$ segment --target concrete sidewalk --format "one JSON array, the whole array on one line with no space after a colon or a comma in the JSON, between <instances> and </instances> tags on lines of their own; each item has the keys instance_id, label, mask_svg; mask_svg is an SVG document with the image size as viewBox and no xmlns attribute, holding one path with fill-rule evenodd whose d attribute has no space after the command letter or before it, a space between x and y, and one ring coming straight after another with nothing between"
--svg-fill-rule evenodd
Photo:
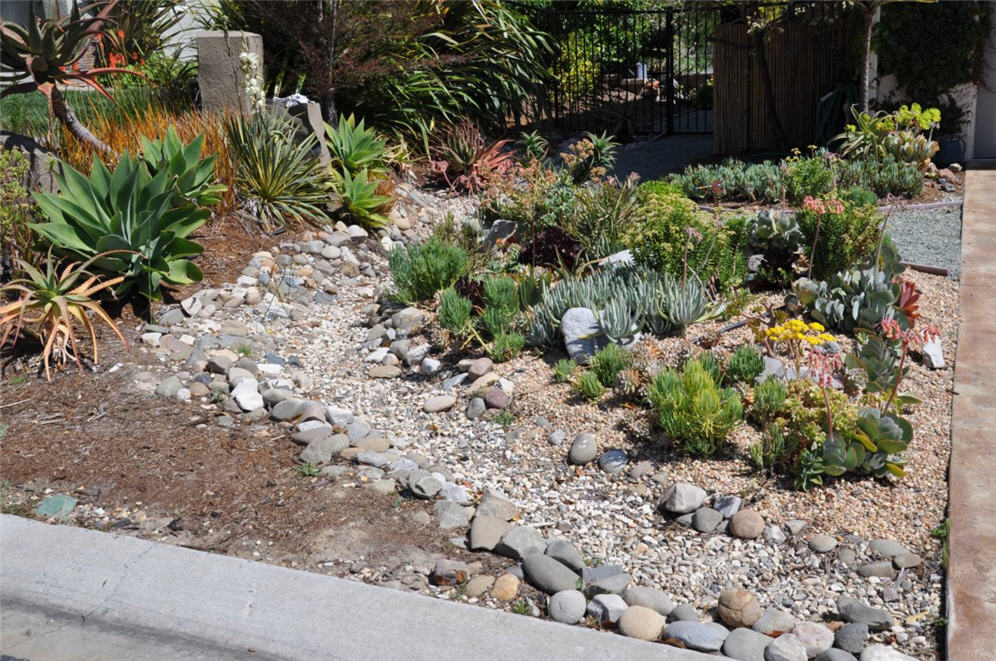
<instances>
[{"instance_id":1,"label":"concrete sidewalk","mask_svg":"<svg viewBox=\"0 0 996 661\"><path fill-rule=\"evenodd\" d=\"M601 661L715 661L718 657L480 607L470 606L319 575L110 534L1 515L0 530L0 654L31 661L83 659L316 659L329 660L400 659L407 661L462 659L516 661L532 659L572 661L595 658Z\"/></svg>"},{"instance_id":2,"label":"concrete sidewalk","mask_svg":"<svg viewBox=\"0 0 996 661\"><path fill-rule=\"evenodd\" d=\"M955 364L949 491L950 530L947 599L947 658L956 661L964 659L990 659L996 646L996 490L992 481L996 472L996 315L992 312L996 298L996 171L969 170L966 174L962 242L962 269L960 295L961 319Z\"/></svg>"}]
</instances>

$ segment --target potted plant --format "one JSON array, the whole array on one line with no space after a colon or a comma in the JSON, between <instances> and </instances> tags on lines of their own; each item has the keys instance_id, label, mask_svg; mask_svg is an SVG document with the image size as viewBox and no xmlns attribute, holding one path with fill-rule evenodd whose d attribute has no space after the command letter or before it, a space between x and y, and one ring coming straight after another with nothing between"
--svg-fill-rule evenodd
<instances>
[{"instance_id":1,"label":"potted plant","mask_svg":"<svg viewBox=\"0 0 996 661\"><path fill-rule=\"evenodd\" d=\"M936 130L936 140L939 146L937 153L933 156L932 161L938 168L945 168L954 163L963 161L966 147L961 134L962 128L967 120L964 109L949 95L945 100L940 100L932 104L941 110L941 118Z\"/></svg>"}]
</instances>

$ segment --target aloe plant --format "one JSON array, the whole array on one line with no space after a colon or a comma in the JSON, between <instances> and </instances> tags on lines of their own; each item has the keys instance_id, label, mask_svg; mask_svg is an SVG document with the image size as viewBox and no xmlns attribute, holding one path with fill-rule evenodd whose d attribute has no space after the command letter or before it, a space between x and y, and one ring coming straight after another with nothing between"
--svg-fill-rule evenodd
<instances>
[{"instance_id":1,"label":"aloe plant","mask_svg":"<svg viewBox=\"0 0 996 661\"><path fill-rule=\"evenodd\" d=\"M187 258L201 254L203 247L186 238L208 220L210 211L186 201L178 200L169 171L165 169L152 176L145 163L125 151L113 173L95 156L89 178L67 165L56 177L61 194L35 193L35 198L48 222L31 225L37 234L59 254L82 260L92 260L93 268L99 272L123 278L114 289L115 296L123 296L135 288L148 299L160 299L160 284L185 285L202 279L201 270Z\"/></svg>"},{"instance_id":2,"label":"aloe plant","mask_svg":"<svg viewBox=\"0 0 996 661\"><path fill-rule=\"evenodd\" d=\"M117 0L108 1L93 17L82 17L78 5L74 0L69 16L41 20L36 17L33 2L29 3L29 17L26 26L0 20L0 50L3 56L3 65L0 69L0 83L6 87L0 93L0 98L14 94L39 91L47 98L50 112L60 120L75 137L106 153L113 153L112 149L99 139L80 122L71 108L67 104L58 86L72 81L80 81L92 87L108 99L114 100L97 80L97 76L124 73L144 77L139 73L118 67L99 67L80 72L78 62L87 51L91 38L100 35Z\"/></svg>"},{"instance_id":3,"label":"aloe plant","mask_svg":"<svg viewBox=\"0 0 996 661\"><path fill-rule=\"evenodd\" d=\"M221 200L220 195L227 190L226 186L214 183L214 165L218 155L212 155L202 158L201 154L205 138L202 133L187 145L183 144L174 128L170 126L164 138L150 141L144 135L141 139L142 157L153 176L162 170L167 170L171 177L175 177L177 191L181 197L199 206L209 207L218 204Z\"/></svg>"},{"instance_id":4,"label":"aloe plant","mask_svg":"<svg viewBox=\"0 0 996 661\"><path fill-rule=\"evenodd\" d=\"M39 338L43 347L42 360L46 376L50 380L50 361L54 352L57 362L64 363L71 358L82 368L74 326L79 323L90 336L94 360L98 361L98 351L93 323L87 313L91 313L110 328L127 347L127 341L103 308L91 297L114 286L124 279L120 276L102 281L86 269L95 261L103 257L106 253L96 255L85 262L73 262L63 266L61 273L50 248L44 267L38 268L23 260L18 260L25 277L14 280L0 288L0 302L7 293L20 294L15 301L0 306L0 346L4 345L13 332L15 340L25 326Z\"/></svg>"}]
</instances>

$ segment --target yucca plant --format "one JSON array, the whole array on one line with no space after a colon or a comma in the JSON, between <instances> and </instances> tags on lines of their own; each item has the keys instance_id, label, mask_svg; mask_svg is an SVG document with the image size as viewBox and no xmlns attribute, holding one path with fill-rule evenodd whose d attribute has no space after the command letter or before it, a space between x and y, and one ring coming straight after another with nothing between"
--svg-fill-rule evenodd
<instances>
[{"instance_id":1,"label":"yucca plant","mask_svg":"<svg viewBox=\"0 0 996 661\"><path fill-rule=\"evenodd\" d=\"M29 3L29 19L25 26L0 20L0 49L3 55L3 65L0 69L0 83L8 86L0 92L0 98L13 94L39 91L47 98L51 114L58 118L74 136L103 152L112 152L111 148L82 124L67 104L58 86L76 80L84 82L109 99L114 100L96 79L100 75L127 73L142 77L139 73L118 67L99 67L80 72L78 62L85 53L92 37L101 34L110 12L118 1L112 0L106 3L91 3L85 8L91 10L101 6L100 11L91 17L83 17L78 5L74 0L70 16L39 20L34 13L34 3Z\"/></svg>"},{"instance_id":2,"label":"yucca plant","mask_svg":"<svg viewBox=\"0 0 996 661\"><path fill-rule=\"evenodd\" d=\"M115 283L114 294L120 298L136 287L147 299L161 299L160 284L185 285L202 279L201 270L187 258L202 253L203 247L185 238L205 223L210 216L209 210L178 199L169 171L164 169L153 177L144 162L125 151L113 173L95 157L89 178L67 165L56 178L61 192L57 195L45 193L34 193L40 209L49 222L31 225L43 241L51 244L57 254L88 261L98 272L123 278Z\"/></svg>"},{"instance_id":3,"label":"yucca plant","mask_svg":"<svg viewBox=\"0 0 996 661\"><path fill-rule=\"evenodd\" d=\"M333 171L334 188L341 204L335 214L357 224L370 228L379 228L389 223L388 218L383 215L383 210L393 201L390 196L379 194L378 190L381 184L378 180L372 180L366 168L361 170L354 175L350 173L348 169L344 169L341 173Z\"/></svg>"},{"instance_id":4,"label":"yucca plant","mask_svg":"<svg viewBox=\"0 0 996 661\"><path fill-rule=\"evenodd\" d=\"M377 173L386 172L387 151L387 142L372 128L366 128L362 118L358 123L352 114L340 120L337 126L325 125L328 147L334 159L353 176L364 170Z\"/></svg>"},{"instance_id":5,"label":"yucca plant","mask_svg":"<svg viewBox=\"0 0 996 661\"><path fill-rule=\"evenodd\" d=\"M200 158L205 138L202 133L188 144L184 145L174 127L170 127L164 138L151 141L143 136L141 139L143 159L153 175L163 170L176 177L175 182L177 191L182 198L199 206L206 207L213 206L221 202L221 194L227 191L227 186L214 183L214 167L217 155Z\"/></svg>"},{"instance_id":6,"label":"yucca plant","mask_svg":"<svg viewBox=\"0 0 996 661\"><path fill-rule=\"evenodd\" d=\"M326 217L323 208L328 199L329 183L319 162L311 153L316 138L312 134L298 143L293 123L267 111L247 118L239 116L229 119L226 125L228 140L236 165L236 185L240 196L247 201L266 231L283 225L287 219L299 222L319 222Z\"/></svg>"},{"instance_id":7,"label":"yucca plant","mask_svg":"<svg viewBox=\"0 0 996 661\"><path fill-rule=\"evenodd\" d=\"M17 300L0 306L0 347L4 346L12 333L16 341L23 328L36 335L43 347L42 361L47 379L51 380L50 363L53 356L60 365L72 358L82 370L74 325L78 322L90 335L94 362L99 361L95 330L88 313L92 314L109 326L127 348L127 341L106 312L92 297L102 291L108 290L123 281L123 275L102 281L86 269L98 259L107 257L109 253L101 253L83 262L72 262L64 266L61 272L50 248L44 267L38 268L22 260L18 260L25 277L14 280L0 288L0 304L8 293L18 294Z\"/></svg>"}]
</instances>

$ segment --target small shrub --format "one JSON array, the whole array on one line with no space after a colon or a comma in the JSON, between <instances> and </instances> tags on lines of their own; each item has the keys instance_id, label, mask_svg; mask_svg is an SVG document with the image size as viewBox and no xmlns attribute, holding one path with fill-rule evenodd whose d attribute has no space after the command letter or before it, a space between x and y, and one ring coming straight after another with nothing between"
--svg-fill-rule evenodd
<instances>
[{"instance_id":1,"label":"small shrub","mask_svg":"<svg viewBox=\"0 0 996 661\"><path fill-rule=\"evenodd\" d=\"M833 173L825 159L817 156L807 158L788 159L787 166L788 191L791 198L798 202L807 196L821 197L831 192L834 187Z\"/></svg>"},{"instance_id":2,"label":"small shrub","mask_svg":"<svg viewBox=\"0 0 996 661\"><path fill-rule=\"evenodd\" d=\"M29 252L34 238L29 226L37 209L30 194L24 185L29 169L28 157L23 150L15 149L0 149L0 283L10 279L17 259L23 259L31 263Z\"/></svg>"},{"instance_id":3,"label":"small shrub","mask_svg":"<svg viewBox=\"0 0 996 661\"><path fill-rule=\"evenodd\" d=\"M757 467L763 469L768 473L772 474L785 464L787 446L781 427L776 423L765 428L762 433L761 443L753 444L748 448L749 455Z\"/></svg>"},{"instance_id":4,"label":"small shrub","mask_svg":"<svg viewBox=\"0 0 996 661\"><path fill-rule=\"evenodd\" d=\"M577 364L574 360L568 359L561 359L554 365L554 379L559 383L565 383L569 382Z\"/></svg>"},{"instance_id":5,"label":"small shrub","mask_svg":"<svg viewBox=\"0 0 996 661\"><path fill-rule=\"evenodd\" d=\"M573 382L573 390L580 396L592 404L596 402L604 395L606 388L602 384L597 375L590 371L585 371L578 375Z\"/></svg>"},{"instance_id":6,"label":"small shrub","mask_svg":"<svg viewBox=\"0 0 996 661\"><path fill-rule=\"evenodd\" d=\"M860 207L877 205L878 201L878 197L875 192L865 186L857 185L853 185L842 189L838 192L839 199L846 204L849 204Z\"/></svg>"},{"instance_id":7,"label":"small shrub","mask_svg":"<svg viewBox=\"0 0 996 661\"><path fill-rule=\"evenodd\" d=\"M764 361L762 357L752 346L742 346L737 348L728 361L726 376L727 382L736 382L749 384L753 383L755 378L764 371Z\"/></svg>"},{"instance_id":8,"label":"small shrub","mask_svg":"<svg viewBox=\"0 0 996 661\"><path fill-rule=\"evenodd\" d=\"M660 373L651 381L649 398L658 424L666 434L682 444L685 450L694 456L703 457L713 457L725 448L727 435L741 419L743 411L738 393L732 389L720 389L711 375L698 359L687 361L681 373L671 369Z\"/></svg>"},{"instance_id":9,"label":"small shrub","mask_svg":"<svg viewBox=\"0 0 996 661\"><path fill-rule=\"evenodd\" d=\"M467 259L466 253L459 247L445 243L434 237L424 244L394 248L389 255L389 266L394 280L397 300L408 303L429 300L439 291L453 285L463 272Z\"/></svg>"},{"instance_id":10,"label":"small shrub","mask_svg":"<svg viewBox=\"0 0 996 661\"><path fill-rule=\"evenodd\" d=\"M681 185L673 181L663 180L652 180L641 183L638 188L638 195L641 201L647 201L651 196L660 195L670 195L687 196L686 192Z\"/></svg>"},{"instance_id":11,"label":"small shrub","mask_svg":"<svg viewBox=\"0 0 996 661\"><path fill-rule=\"evenodd\" d=\"M639 215L638 195L634 179L630 178L619 185L612 181L581 187L577 193L577 208L571 220L570 232L580 241L588 259L596 259L605 257L624 249L623 239Z\"/></svg>"},{"instance_id":12,"label":"small shrub","mask_svg":"<svg viewBox=\"0 0 996 661\"><path fill-rule=\"evenodd\" d=\"M520 263L535 266L544 266L552 268L564 268L568 270L573 270L581 253L581 242L573 236L560 227L550 226L537 231L534 237L527 238L523 237L523 247L518 258Z\"/></svg>"},{"instance_id":13,"label":"small shrub","mask_svg":"<svg viewBox=\"0 0 996 661\"><path fill-rule=\"evenodd\" d=\"M754 400L750 412L751 418L763 425L773 420L784 408L787 395L787 389L784 383L776 378L768 378L755 386L754 391Z\"/></svg>"},{"instance_id":14,"label":"small shrub","mask_svg":"<svg viewBox=\"0 0 996 661\"><path fill-rule=\"evenodd\" d=\"M812 268L815 279L825 279L838 272L852 269L865 258L874 253L879 239L881 221L876 206L858 206L848 203L843 205L842 213L823 213L819 218L819 235L816 234L818 217L816 211L805 209L799 211L795 217L804 236L804 246L811 247L816 242Z\"/></svg>"},{"instance_id":15,"label":"small shrub","mask_svg":"<svg viewBox=\"0 0 996 661\"><path fill-rule=\"evenodd\" d=\"M489 351L489 356L496 362L504 362L516 358L521 352L525 344L525 338L522 334L514 332L502 332L494 336Z\"/></svg>"},{"instance_id":16,"label":"small shrub","mask_svg":"<svg viewBox=\"0 0 996 661\"><path fill-rule=\"evenodd\" d=\"M617 374L629 366L630 362L628 352L616 344L610 343L596 353L591 362L590 369L596 376L601 384L607 388L614 385Z\"/></svg>"},{"instance_id":17,"label":"small shrub","mask_svg":"<svg viewBox=\"0 0 996 661\"><path fill-rule=\"evenodd\" d=\"M438 316L438 320L441 327L455 333L459 333L466 329L470 321L472 306L471 301L461 296L452 288L447 288L441 292Z\"/></svg>"}]
</instances>

